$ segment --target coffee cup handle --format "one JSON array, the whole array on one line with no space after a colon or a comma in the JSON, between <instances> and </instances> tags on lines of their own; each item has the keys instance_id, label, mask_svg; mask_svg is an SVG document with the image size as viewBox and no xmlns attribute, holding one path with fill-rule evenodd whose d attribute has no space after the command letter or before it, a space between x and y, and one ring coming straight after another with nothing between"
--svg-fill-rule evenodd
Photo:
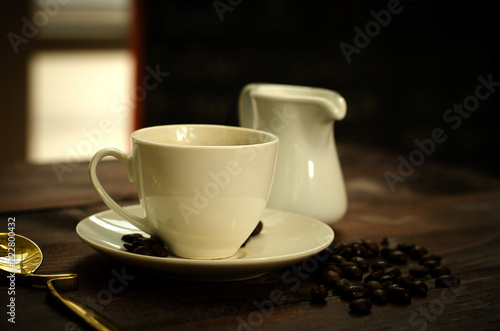
<instances>
[{"instance_id":1,"label":"coffee cup handle","mask_svg":"<svg viewBox=\"0 0 500 331\"><path fill-rule=\"evenodd\" d=\"M89 171L92 184L101 198L108 207L136 227L145 232L153 236L154 232L148 223L145 217L141 217L128 211L119 205L106 191L100 182L97 175L97 166L101 159L107 156L115 157L117 159L124 165L128 178L130 182L135 182L135 173L134 171L132 157L114 148L105 148L98 151L91 159L89 165Z\"/></svg>"}]
</instances>

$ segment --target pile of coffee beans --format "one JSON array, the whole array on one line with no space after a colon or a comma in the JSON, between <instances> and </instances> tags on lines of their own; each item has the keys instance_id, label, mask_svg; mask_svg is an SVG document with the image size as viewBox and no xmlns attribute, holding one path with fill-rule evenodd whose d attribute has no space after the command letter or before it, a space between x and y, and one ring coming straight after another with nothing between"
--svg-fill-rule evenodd
<instances>
[{"instance_id":1,"label":"pile of coffee beans","mask_svg":"<svg viewBox=\"0 0 500 331\"><path fill-rule=\"evenodd\" d=\"M132 253L149 256L166 257L169 255L168 252L163 243L160 239L153 236L149 238L145 237L141 234L137 233L123 235L121 239L126 243L122 245L127 251Z\"/></svg>"},{"instance_id":2,"label":"pile of coffee beans","mask_svg":"<svg viewBox=\"0 0 500 331\"><path fill-rule=\"evenodd\" d=\"M165 257L169 256L168 251L163 243L159 238L152 236L148 238L139 233L133 233L129 234L123 235L121 239L125 242L123 245L127 252L148 256ZM242 245L243 248L251 238L257 235L263 230L263 225L262 221L260 221L249 237Z\"/></svg>"},{"instance_id":3,"label":"pile of coffee beans","mask_svg":"<svg viewBox=\"0 0 500 331\"><path fill-rule=\"evenodd\" d=\"M454 287L460 284L459 278L452 274L449 268L441 264L442 257L430 253L423 247L412 244L400 244L392 246L385 237L380 244L370 240L359 240L353 243L347 244L334 241L326 251L329 255L328 259L320 264L317 273L318 283L311 289L311 298L313 302L324 302L330 291L350 303L349 307L351 312L355 314L366 314L371 312L372 304L383 305L389 302L402 305L410 304L413 296L426 297L429 289L426 282L434 278L434 287Z\"/></svg>"}]
</instances>

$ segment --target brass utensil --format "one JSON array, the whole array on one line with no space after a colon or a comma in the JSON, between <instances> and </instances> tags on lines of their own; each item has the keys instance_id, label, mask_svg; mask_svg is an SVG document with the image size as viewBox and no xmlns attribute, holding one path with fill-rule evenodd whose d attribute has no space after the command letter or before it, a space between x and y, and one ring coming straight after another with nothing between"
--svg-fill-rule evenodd
<instances>
[{"instance_id":1,"label":"brass utensil","mask_svg":"<svg viewBox=\"0 0 500 331\"><path fill-rule=\"evenodd\" d=\"M43 255L41 250L36 243L25 237L17 234L0 233L0 270L10 273L13 273L20 277L27 278L32 285L46 285L53 296L60 302L90 325L97 330L120 330L120 328L112 322L104 317L87 308L82 306L74 300L60 294L56 290L69 290L78 288L79 280L77 274L62 274L44 275L34 274L41 264L43 259Z\"/></svg>"}]
</instances>

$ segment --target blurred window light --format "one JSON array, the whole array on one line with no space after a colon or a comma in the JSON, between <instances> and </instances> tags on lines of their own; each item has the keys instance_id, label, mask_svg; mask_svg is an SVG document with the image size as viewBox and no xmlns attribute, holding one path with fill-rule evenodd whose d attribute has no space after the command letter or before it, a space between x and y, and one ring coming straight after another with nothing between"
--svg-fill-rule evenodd
<instances>
[{"instance_id":1,"label":"blurred window light","mask_svg":"<svg viewBox=\"0 0 500 331\"><path fill-rule=\"evenodd\" d=\"M27 155L28 161L37 163L86 161L99 149L105 147L115 147L125 151L129 151L129 135L133 128L133 117L134 105L131 95L134 82L134 57L130 50L126 48L131 22L131 0L73 0L48 7L44 1L32 0L32 12L43 11L48 18L47 23L40 27L37 37L40 46L33 51L28 60L28 122ZM44 49L45 41L51 41L50 47ZM92 44L93 41L104 41L100 44ZM108 47L108 42L114 43L112 47Z\"/></svg>"}]
</instances>

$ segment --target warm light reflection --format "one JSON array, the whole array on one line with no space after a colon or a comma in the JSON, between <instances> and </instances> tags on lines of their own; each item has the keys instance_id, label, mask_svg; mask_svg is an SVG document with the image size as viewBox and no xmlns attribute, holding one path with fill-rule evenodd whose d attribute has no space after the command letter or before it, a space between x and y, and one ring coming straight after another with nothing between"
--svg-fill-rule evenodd
<instances>
[{"instance_id":1,"label":"warm light reflection","mask_svg":"<svg viewBox=\"0 0 500 331\"><path fill-rule=\"evenodd\" d=\"M313 161L309 160L308 163L308 174L310 179L312 179L314 176L314 165Z\"/></svg>"}]
</instances>

